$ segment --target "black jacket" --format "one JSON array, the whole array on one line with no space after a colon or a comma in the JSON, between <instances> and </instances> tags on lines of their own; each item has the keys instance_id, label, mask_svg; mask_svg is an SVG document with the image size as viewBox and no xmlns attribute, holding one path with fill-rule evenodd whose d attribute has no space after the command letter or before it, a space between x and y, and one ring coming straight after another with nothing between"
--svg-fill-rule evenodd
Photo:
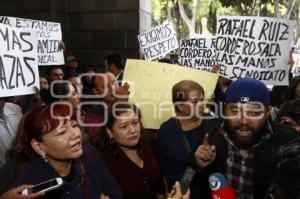
<instances>
[{"instance_id":1,"label":"black jacket","mask_svg":"<svg viewBox=\"0 0 300 199\"><path fill-rule=\"evenodd\" d=\"M253 191L254 195L254 199L262 199L266 193L268 188L271 181L272 176L275 172L278 159L277 152L281 146L288 144L292 140L299 136L293 129L288 126L279 124L275 124L270 121L273 130L273 134L270 139L256 147L254 151L255 155L254 164L254 189ZM206 172L212 173L217 172L225 173L227 155L228 153L228 146L222 134L218 133L222 122L221 120L211 120L209 127L210 128L209 133L210 134L209 139L211 145L216 145L217 151L217 155L215 160L210 167L206 169Z\"/></svg>"}]
</instances>

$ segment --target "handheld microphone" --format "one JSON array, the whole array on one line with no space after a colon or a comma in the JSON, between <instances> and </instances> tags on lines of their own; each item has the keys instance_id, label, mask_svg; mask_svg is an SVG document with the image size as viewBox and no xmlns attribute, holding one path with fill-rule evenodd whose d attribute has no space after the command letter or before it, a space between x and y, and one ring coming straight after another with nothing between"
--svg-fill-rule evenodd
<instances>
[{"instance_id":1,"label":"handheld microphone","mask_svg":"<svg viewBox=\"0 0 300 199\"><path fill-rule=\"evenodd\" d=\"M226 180L224 176L220 173L214 173L209 176L209 184L210 188L212 191L211 193L212 197L216 197L219 199L238 199L238 198L233 188L228 185Z\"/></svg>"}]
</instances>

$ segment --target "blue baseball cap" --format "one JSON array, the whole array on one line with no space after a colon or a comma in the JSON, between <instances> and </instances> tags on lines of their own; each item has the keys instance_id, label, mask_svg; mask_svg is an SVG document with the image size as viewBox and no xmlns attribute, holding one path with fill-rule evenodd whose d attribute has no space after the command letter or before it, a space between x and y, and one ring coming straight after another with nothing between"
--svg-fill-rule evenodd
<instances>
[{"instance_id":1,"label":"blue baseball cap","mask_svg":"<svg viewBox=\"0 0 300 199\"><path fill-rule=\"evenodd\" d=\"M270 104L270 95L268 89L265 84L258 80L251 78L241 78L232 83L229 87L226 93L225 102L226 103L239 103L237 102L244 103L259 102L267 106Z\"/></svg>"}]
</instances>

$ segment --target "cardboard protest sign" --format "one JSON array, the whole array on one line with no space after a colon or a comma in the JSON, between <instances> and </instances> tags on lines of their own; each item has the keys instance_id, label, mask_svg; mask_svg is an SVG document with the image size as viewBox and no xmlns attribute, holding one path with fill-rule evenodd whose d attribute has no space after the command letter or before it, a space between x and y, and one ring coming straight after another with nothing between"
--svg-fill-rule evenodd
<instances>
[{"instance_id":1,"label":"cardboard protest sign","mask_svg":"<svg viewBox=\"0 0 300 199\"><path fill-rule=\"evenodd\" d=\"M37 59L37 36L35 31L15 28L0 24L0 97L12 96L19 95L31 94L35 92L34 87L35 86L39 88L39 77Z\"/></svg>"},{"instance_id":2,"label":"cardboard protest sign","mask_svg":"<svg viewBox=\"0 0 300 199\"><path fill-rule=\"evenodd\" d=\"M217 19L217 41L216 50L217 52L216 59L219 66L219 74L224 76L233 80L246 77L254 78L260 80L269 85L288 85L288 73L289 75L288 61L289 53L291 48L293 28L295 25L295 21L286 20L275 18L249 17L242 16L242 17L219 16Z\"/></svg>"},{"instance_id":3,"label":"cardboard protest sign","mask_svg":"<svg viewBox=\"0 0 300 199\"><path fill-rule=\"evenodd\" d=\"M61 27L60 23L44 21L28 19L2 16L4 17L0 17L0 23L6 24L17 28L33 29L37 32L38 42L37 53L38 51L38 65L63 65L64 61L63 50L59 48L59 43L62 39Z\"/></svg>"},{"instance_id":4,"label":"cardboard protest sign","mask_svg":"<svg viewBox=\"0 0 300 199\"><path fill-rule=\"evenodd\" d=\"M291 72L292 72L293 77L300 76L300 54L294 53L293 53L292 57L293 55L294 64Z\"/></svg>"},{"instance_id":5,"label":"cardboard protest sign","mask_svg":"<svg viewBox=\"0 0 300 199\"><path fill-rule=\"evenodd\" d=\"M166 22L159 26L155 27L146 32L143 33L137 36L140 44L141 49L144 55L146 60L152 60L163 57L168 53L178 48L178 42L176 36L176 32L174 28L172 23L168 22Z\"/></svg>"},{"instance_id":6,"label":"cardboard protest sign","mask_svg":"<svg viewBox=\"0 0 300 199\"><path fill-rule=\"evenodd\" d=\"M162 123L174 115L172 100L172 86L182 80L192 80L200 84L205 89L205 97L208 98L213 94L218 78L218 74L202 71L180 66L157 62L127 59L126 65L123 78L123 82L128 82L130 86L130 92L129 101L136 104L141 109L143 125L147 128L158 129Z\"/></svg>"},{"instance_id":7,"label":"cardboard protest sign","mask_svg":"<svg viewBox=\"0 0 300 199\"><path fill-rule=\"evenodd\" d=\"M207 71L211 71L212 66L216 65L216 61L215 59L216 55L215 48L216 42L216 38L214 37L209 37L205 38L203 37L201 38L194 38L187 40L180 40L180 51L179 56L181 65L187 66L193 68L199 69Z\"/></svg>"}]
</instances>

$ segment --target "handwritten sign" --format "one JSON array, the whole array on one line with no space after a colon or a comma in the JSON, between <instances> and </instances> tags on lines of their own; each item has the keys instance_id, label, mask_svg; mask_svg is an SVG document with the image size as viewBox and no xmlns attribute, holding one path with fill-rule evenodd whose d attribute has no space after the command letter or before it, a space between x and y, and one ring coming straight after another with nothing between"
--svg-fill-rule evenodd
<instances>
[{"instance_id":1,"label":"handwritten sign","mask_svg":"<svg viewBox=\"0 0 300 199\"><path fill-rule=\"evenodd\" d=\"M38 65L37 62L37 37L35 31L14 28L1 24L0 25L0 90L0 97L12 96L30 94L34 93L34 86L39 87Z\"/></svg>"},{"instance_id":2,"label":"handwritten sign","mask_svg":"<svg viewBox=\"0 0 300 199\"><path fill-rule=\"evenodd\" d=\"M217 43L216 48L217 54L216 59L219 66L219 73L224 76L233 80L246 77L254 78L260 80L269 85L288 85L288 73L289 75L288 61L289 53L291 48L293 28L295 26L295 22L288 20L273 18L251 17L239 17L219 16L217 19Z\"/></svg>"},{"instance_id":3,"label":"handwritten sign","mask_svg":"<svg viewBox=\"0 0 300 199\"><path fill-rule=\"evenodd\" d=\"M187 40L181 40L180 43L180 51L179 56L181 65L187 66L189 67L207 71L211 71L212 66L216 65L216 61L215 59L216 55L215 48L216 42L216 38L211 37L209 38L195 38Z\"/></svg>"},{"instance_id":4,"label":"handwritten sign","mask_svg":"<svg viewBox=\"0 0 300 199\"><path fill-rule=\"evenodd\" d=\"M176 36L176 32L174 28L172 23L168 22L164 22L161 26L155 27L150 30L139 35L138 36L139 43L146 60L152 60L163 57L168 53L178 48L178 42Z\"/></svg>"},{"instance_id":5,"label":"handwritten sign","mask_svg":"<svg viewBox=\"0 0 300 199\"><path fill-rule=\"evenodd\" d=\"M292 72L293 77L300 76L300 54L294 53L293 52L293 56L294 64L291 72Z\"/></svg>"},{"instance_id":6,"label":"handwritten sign","mask_svg":"<svg viewBox=\"0 0 300 199\"><path fill-rule=\"evenodd\" d=\"M136 104L141 109L143 125L147 128L158 129L162 123L174 115L174 111L172 101L172 86L182 80L192 80L200 84L205 89L205 97L208 98L213 94L218 78L217 74L204 71L196 70L186 67L157 62L127 59L126 65L124 73L123 82L128 82L130 86L130 92L129 101Z\"/></svg>"},{"instance_id":7,"label":"handwritten sign","mask_svg":"<svg viewBox=\"0 0 300 199\"><path fill-rule=\"evenodd\" d=\"M38 54L38 65L63 65L64 61L63 50L59 48L59 43L62 39L61 27L60 23L44 21L28 19L2 16L4 17L0 17L0 23L12 26L18 28L32 29L37 32L38 44L37 50Z\"/></svg>"}]
</instances>

